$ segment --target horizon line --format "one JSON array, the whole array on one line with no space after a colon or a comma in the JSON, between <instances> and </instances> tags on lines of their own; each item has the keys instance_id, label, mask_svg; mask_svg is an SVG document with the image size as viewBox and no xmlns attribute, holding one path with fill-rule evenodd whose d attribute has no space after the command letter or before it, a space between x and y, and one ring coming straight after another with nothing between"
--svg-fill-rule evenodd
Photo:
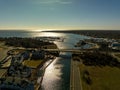
<instances>
[{"instance_id":1,"label":"horizon line","mask_svg":"<svg viewBox=\"0 0 120 90\"><path fill-rule=\"evenodd\" d=\"M94 31L99 30L120 30L120 29L49 29L51 30L47 29L0 29L0 31L2 31L6 30L7 32L7 30L16 31L64 31L62 30L69 31L74 31L87 30L96 30Z\"/></svg>"}]
</instances>

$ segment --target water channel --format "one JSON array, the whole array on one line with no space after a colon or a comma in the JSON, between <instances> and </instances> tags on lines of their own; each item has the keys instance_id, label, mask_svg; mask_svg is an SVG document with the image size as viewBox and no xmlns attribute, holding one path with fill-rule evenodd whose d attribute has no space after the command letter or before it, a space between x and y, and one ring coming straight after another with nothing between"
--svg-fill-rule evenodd
<instances>
[{"instance_id":1,"label":"water channel","mask_svg":"<svg viewBox=\"0 0 120 90\"><path fill-rule=\"evenodd\" d=\"M70 84L70 71L71 57L71 53L69 52L70 53L66 52L61 52L59 57L58 57L47 67L44 75L42 84L41 89L42 90L69 90ZM57 44L58 48L61 49L70 49L75 48L74 46L76 42L78 42L81 38L81 40L89 37L78 35L72 34L56 33L44 33L45 36L46 36L45 34L47 34L47 36L54 37L60 37L65 38L64 41L65 42L58 42L56 41L53 43Z\"/></svg>"}]
</instances>

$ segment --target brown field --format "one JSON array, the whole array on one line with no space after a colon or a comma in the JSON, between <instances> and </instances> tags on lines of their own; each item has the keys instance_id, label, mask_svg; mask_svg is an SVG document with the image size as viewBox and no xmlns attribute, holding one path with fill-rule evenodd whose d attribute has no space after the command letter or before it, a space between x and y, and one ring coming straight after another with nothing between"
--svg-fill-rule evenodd
<instances>
[{"instance_id":1,"label":"brown field","mask_svg":"<svg viewBox=\"0 0 120 90\"><path fill-rule=\"evenodd\" d=\"M43 60L26 60L22 63L25 65L32 68L36 68L41 64Z\"/></svg>"},{"instance_id":2,"label":"brown field","mask_svg":"<svg viewBox=\"0 0 120 90\"><path fill-rule=\"evenodd\" d=\"M80 64L80 69L82 81L83 90L119 90L120 88L120 84L119 86L120 82L120 68L106 66L104 67L89 66L86 66L82 64L81 66ZM84 74L83 73L86 69L89 73L89 76L92 82L92 83L93 84L89 85L84 81L83 76Z\"/></svg>"}]
</instances>

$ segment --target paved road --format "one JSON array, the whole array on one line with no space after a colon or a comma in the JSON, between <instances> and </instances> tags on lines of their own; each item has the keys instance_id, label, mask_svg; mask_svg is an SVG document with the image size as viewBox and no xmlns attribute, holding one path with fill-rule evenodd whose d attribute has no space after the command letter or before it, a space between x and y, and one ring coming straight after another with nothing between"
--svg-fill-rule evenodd
<instances>
[{"instance_id":1,"label":"paved road","mask_svg":"<svg viewBox=\"0 0 120 90\"><path fill-rule=\"evenodd\" d=\"M70 85L71 83L70 88L70 90L82 90L82 87L81 80L79 66L78 68L79 63L80 62L71 60L71 80Z\"/></svg>"},{"instance_id":2,"label":"paved road","mask_svg":"<svg viewBox=\"0 0 120 90\"><path fill-rule=\"evenodd\" d=\"M65 52L81 52L92 51L94 49L42 49L45 51L52 51Z\"/></svg>"},{"instance_id":3,"label":"paved road","mask_svg":"<svg viewBox=\"0 0 120 90\"><path fill-rule=\"evenodd\" d=\"M117 56L116 55L116 54L120 54L120 53L115 53L113 52L110 54L120 62L120 58Z\"/></svg>"}]
</instances>

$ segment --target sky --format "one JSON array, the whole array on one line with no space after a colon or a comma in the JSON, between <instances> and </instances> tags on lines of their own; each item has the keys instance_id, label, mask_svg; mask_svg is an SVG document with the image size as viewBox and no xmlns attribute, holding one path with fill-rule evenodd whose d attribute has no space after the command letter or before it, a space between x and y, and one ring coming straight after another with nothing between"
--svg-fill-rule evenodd
<instances>
[{"instance_id":1,"label":"sky","mask_svg":"<svg viewBox=\"0 0 120 90\"><path fill-rule=\"evenodd\" d=\"M90 29L101 30L103 29L120 30L120 0L0 0L0 29L22 29L41 30L77 30Z\"/></svg>"}]
</instances>

